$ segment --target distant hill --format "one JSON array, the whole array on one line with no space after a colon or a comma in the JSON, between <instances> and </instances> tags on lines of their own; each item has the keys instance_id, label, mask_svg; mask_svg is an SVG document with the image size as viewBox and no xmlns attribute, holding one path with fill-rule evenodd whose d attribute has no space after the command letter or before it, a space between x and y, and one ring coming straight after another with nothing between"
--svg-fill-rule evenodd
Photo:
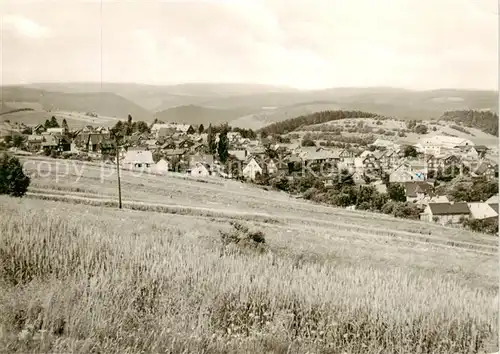
<instances>
[{"instance_id":1,"label":"distant hill","mask_svg":"<svg viewBox=\"0 0 500 354\"><path fill-rule=\"evenodd\" d=\"M173 107L184 105L199 104L219 98L225 98L234 96L278 92L293 92L297 90L291 88L265 85L253 84L197 83L190 83L175 85L168 85L162 86L131 83L39 83L26 86L30 88L67 93L111 92L121 96L133 102L150 111L161 111Z\"/></svg>"},{"instance_id":2,"label":"distant hill","mask_svg":"<svg viewBox=\"0 0 500 354\"><path fill-rule=\"evenodd\" d=\"M59 111L55 112L24 110L25 111L18 111L7 114L0 115L0 123L8 120L12 123L36 124L41 124L45 122L45 120L49 119L54 115L60 124L65 118L70 128L71 129L78 129L90 124L96 126L100 126L111 127L115 125L117 121L117 118L107 117L105 116L91 117L84 114L79 114L72 112L63 112Z\"/></svg>"},{"instance_id":3,"label":"distant hill","mask_svg":"<svg viewBox=\"0 0 500 354\"><path fill-rule=\"evenodd\" d=\"M217 109L204 107L193 105L188 105L184 106L180 106L167 109L156 113L155 118L162 121L169 122L173 122L193 124L197 125L202 124L206 125L211 124L215 125L227 122L231 122L240 115L245 114L244 110Z\"/></svg>"},{"instance_id":4,"label":"distant hill","mask_svg":"<svg viewBox=\"0 0 500 354\"><path fill-rule=\"evenodd\" d=\"M445 112L441 118L442 120L453 121L457 123L460 123L467 127L471 127L476 128L486 133L496 136L498 136L498 123L499 117L497 113L489 111L462 110L460 111L449 111Z\"/></svg>"},{"instance_id":5,"label":"distant hill","mask_svg":"<svg viewBox=\"0 0 500 354\"><path fill-rule=\"evenodd\" d=\"M291 118L305 115L320 111L337 110L342 108L337 103L325 101L315 101L313 102L308 102L282 107L267 107L258 112L249 114L232 121L231 124L242 128L253 129L259 129L264 126Z\"/></svg>"},{"instance_id":6,"label":"distant hill","mask_svg":"<svg viewBox=\"0 0 500 354\"><path fill-rule=\"evenodd\" d=\"M491 110L498 113L498 94L493 91L483 91L444 89L440 90L418 91L386 87L362 88L336 88L304 91L291 88L266 85L248 84L194 83L159 86L128 83L59 83L41 83L23 86L3 86L3 103L13 109L32 108L38 111L96 112L100 115L125 119L129 113L136 120L152 121L154 115L163 120L175 120L179 122L198 124L230 122L232 126L247 128L258 129L276 122L321 111L330 110L362 111L402 119L417 119L426 120L441 117L445 111L476 110Z\"/></svg>"},{"instance_id":7,"label":"distant hill","mask_svg":"<svg viewBox=\"0 0 500 354\"><path fill-rule=\"evenodd\" d=\"M234 124L254 128L262 127L268 124L295 116L329 109L356 110L371 112L381 115L403 119L416 119L425 120L440 117L446 110L487 109L498 111L498 94L493 91L474 91L449 89L426 91L416 91L393 88L336 88L332 89L309 91L285 92L245 95L234 97L225 97L205 102L201 105L217 108L243 108L256 111L245 117L240 117ZM263 107L275 107L274 111L268 110L263 110Z\"/></svg>"},{"instance_id":8,"label":"distant hill","mask_svg":"<svg viewBox=\"0 0 500 354\"><path fill-rule=\"evenodd\" d=\"M39 103L44 110L49 111L58 110L80 112L95 112L102 115L126 119L129 113L137 120L152 121L152 113L125 98L114 93L104 92L76 93L68 93L48 91L17 86L4 86L2 89L2 100L10 106L9 102L26 102L26 106L30 103Z\"/></svg>"}]
</instances>

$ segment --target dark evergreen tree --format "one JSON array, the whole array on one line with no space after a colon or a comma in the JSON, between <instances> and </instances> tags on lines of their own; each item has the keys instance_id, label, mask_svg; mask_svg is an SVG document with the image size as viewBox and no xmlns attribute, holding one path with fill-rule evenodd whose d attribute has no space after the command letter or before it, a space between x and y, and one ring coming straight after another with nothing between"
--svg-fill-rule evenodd
<instances>
[{"instance_id":1,"label":"dark evergreen tree","mask_svg":"<svg viewBox=\"0 0 500 354\"><path fill-rule=\"evenodd\" d=\"M30 183L30 178L24 174L22 166L18 158L14 157L10 157L5 153L0 159L0 194L6 194L17 197L22 197L26 192Z\"/></svg>"},{"instance_id":2,"label":"dark evergreen tree","mask_svg":"<svg viewBox=\"0 0 500 354\"><path fill-rule=\"evenodd\" d=\"M227 125L223 127L223 128L219 135L218 147L217 148L218 153L220 161L224 164L227 160L229 155L228 150L229 145L227 136L228 130L228 129Z\"/></svg>"},{"instance_id":3,"label":"dark evergreen tree","mask_svg":"<svg viewBox=\"0 0 500 354\"><path fill-rule=\"evenodd\" d=\"M211 154L215 154L217 150L217 145L215 141L215 136L212 125L210 124L208 128L207 135L207 140L209 152Z\"/></svg>"},{"instance_id":4,"label":"dark evergreen tree","mask_svg":"<svg viewBox=\"0 0 500 354\"><path fill-rule=\"evenodd\" d=\"M58 128L60 127L58 122L55 116L52 116L50 122L50 128Z\"/></svg>"}]
</instances>

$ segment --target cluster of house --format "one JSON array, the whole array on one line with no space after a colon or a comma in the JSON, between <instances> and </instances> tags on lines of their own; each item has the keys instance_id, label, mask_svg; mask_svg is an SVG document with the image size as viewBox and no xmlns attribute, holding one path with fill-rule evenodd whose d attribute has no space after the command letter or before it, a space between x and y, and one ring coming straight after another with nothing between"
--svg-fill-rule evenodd
<instances>
[{"instance_id":1,"label":"cluster of house","mask_svg":"<svg viewBox=\"0 0 500 354\"><path fill-rule=\"evenodd\" d=\"M389 173L389 182L397 182L426 181L430 173L453 166L468 169L473 176L498 177L498 164L486 157L487 147L476 145L470 140L438 135L424 138L412 147L419 153L418 157L405 157L405 147L387 140L377 139L370 148L364 151L316 146L310 147L291 146L287 144L271 144L267 139L253 140L243 137L237 132L228 132L229 153L240 163L242 174L245 178L253 180L260 174L271 174L280 173L293 176L297 165L310 168L321 166L321 171L348 170L355 182L361 184L366 183L368 177L371 181L381 179L383 173ZM221 171L213 157L207 154L207 134L198 134L192 125L186 124L167 123L153 125L148 133L134 132L126 141L127 148L122 151L123 164L131 167L148 168L154 166L153 153L161 154L163 168L180 171L191 171L197 166L203 174ZM96 157L113 149L114 143L107 128L88 126L70 133L64 128L52 128L46 129L41 125L31 127L32 134L27 136L26 146L29 151L85 152Z\"/></svg>"},{"instance_id":2,"label":"cluster of house","mask_svg":"<svg viewBox=\"0 0 500 354\"><path fill-rule=\"evenodd\" d=\"M443 196L435 195L433 179L429 178L431 173L451 167L468 168L472 177L498 178L498 164L487 157L488 149L484 146L476 145L470 140L438 135L424 138L413 146L418 156L407 156L407 147L387 140L377 139L367 150L320 147L322 146L304 147L288 144L273 144L267 139L254 140L242 137L239 132L229 132L228 136L229 152L234 161L239 161L239 174L249 180L255 180L260 175L271 175L281 174L292 178L306 168L316 172L327 172L324 176L331 172L348 171L356 184L373 184L381 193L387 190L382 176L388 174L390 183L402 183L405 187L407 201L416 203L424 211L421 215L422 220L450 223L457 223L466 218L485 220L496 218L498 214L498 200L479 203L451 203ZM167 171L187 172L194 176L218 175L224 177L233 177L230 171L225 170L208 150L206 133L199 134L190 124L153 124L149 133L136 132L127 137L119 155L122 167L126 169L142 169L163 173ZM30 126L31 133L25 140L26 149L30 151L84 152L91 156L99 157L116 148L108 128L87 126L77 131L69 132L64 128L45 128L41 125ZM325 187L334 182L324 178Z\"/></svg>"},{"instance_id":3,"label":"cluster of house","mask_svg":"<svg viewBox=\"0 0 500 354\"><path fill-rule=\"evenodd\" d=\"M462 202L450 202L446 200L435 201L427 204L423 212L420 216L421 220L429 222L437 222L443 224L459 224L465 219L472 219L486 221L498 221L498 211L499 201L498 194L483 202L468 203ZM447 199L442 197L441 197L441 199Z\"/></svg>"},{"instance_id":4,"label":"cluster of house","mask_svg":"<svg viewBox=\"0 0 500 354\"><path fill-rule=\"evenodd\" d=\"M30 128L31 134L25 136L25 149L31 152L37 153L42 151L47 153L54 151L61 153L64 152L71 152L76 153L84 151L97 156L114 148L114 143L110 137L110 132L108 128L102 127L94 127L90 125L76 131L70 131L66 128L62 127L54 128L46 128L42 125L26 125L22 124L15 128L9 130L9 136L22 135L21 130Z\"/></svg>"}]
</instances>

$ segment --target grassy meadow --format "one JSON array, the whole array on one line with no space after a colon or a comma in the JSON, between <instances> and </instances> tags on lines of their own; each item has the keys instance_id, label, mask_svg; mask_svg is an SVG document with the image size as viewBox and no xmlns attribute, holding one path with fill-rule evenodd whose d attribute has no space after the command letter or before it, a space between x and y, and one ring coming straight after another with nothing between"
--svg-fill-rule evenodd
<instances>
[{"instance_id":1,"label":"grassy meadow","mask_svg":"<svg viewBox=\"0 0 500 354\"><path fill-rule=\"evenodd\" d=\"M27 170L43 172L33 176L29 194L23 199L0 198L0 352L13 353L404 353L480 353L498 350L498 283L497 238L419 222L395 219L382 215L331 208L293 199L283 193L269 192L241 183L208 178L202 181L173 175L164 176L140 175L127 171L122 173L124 209L116 209L116 176L106 172L102 180L100 167L88 163L80 174L73 169L55 171L56 160L46 159L43 167L33 159ZM241 235L232 224L264 233L265 243L250 241L224 243L224 235Z\"/></svg>"}]
</instances>

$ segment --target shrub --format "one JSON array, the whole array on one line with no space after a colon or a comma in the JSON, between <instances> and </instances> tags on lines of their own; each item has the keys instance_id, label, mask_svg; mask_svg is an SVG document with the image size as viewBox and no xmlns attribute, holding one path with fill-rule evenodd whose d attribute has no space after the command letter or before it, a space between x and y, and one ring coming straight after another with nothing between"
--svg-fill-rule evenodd
<instances>
[{"instance_id":1,"label":"shrub","mask_svg":"<svg viewBox=\"0 0 500 354\"><path fill-rule=\"evenodd\" d=\"M418 134L427 134L428 130L427 126L422 124L419 125L415 127L415 132Z\"/></svg>"},{"instance_id":2,"label":"shrub","mask_svg":"<svg viewBox=\"0 0 500 354\"><path fill-rule=\"evenodd\" d=\"M290 190L290 184L288 179L284 176L277 176L273 178L272 178L269 183L273 188L287 192Z\"/></svg>"},{"instance_id":3,"label":"shrub","mask_svg":"<svg viewBox=\"0 0 500 354\"><path fill-rule=\"evenodd\" d=\"M466 219L462 220L462 222L463 226L475 232L480 232L489 234L493 234L493 235L498 233L498 219L494 218L496 219L490 220L479 220L475 219L475 220Z\"/></svg>"},{"instance_id":4,"label":"shrub","mask_svg":"<svg viewBox=\"0 0 500 354\"><path fill-rule=\"evenodd\" d=\"M406 201L406 193L404 185L397 183L393 183L388 186L388 194L391 200L393 200L397 202L402 202Z\"/></svg>"},{"instance_id":5,"label":"shrub","mask_svg":"<svg viewBox=\"0 0 500 354\"><path fill-rule=\"evenodd\" d=\"M24 174L21 163L18 158L14 157L10 157L5 153L0 159L0 194L6 194L17 197L21 197L25 194L30 183L30 178Z\"/></svg>"},{"instance_id":6,"label":"shrub","mask_svg":"<svg viewBox=\"0 0 500 354\"><path fill-rule=\"evenodd\" d=\"M398 203L395 207L393 211L393 214L395 217L413 219L418 220L420 217L420 211L417 206L417 205L411 203L405 202L407 203Z\"/></svg>"},{"instance_id":7,"label":"shrub","mask_svg":"<svg viewBox=\"0 0 500 354\"><path fill-rule=\"evenodd\" d=\"M221 241L224 248L231 246L236 246L240 252L243 249L252 249L260 252L264 252L265 236L263 232L259 230L255 231L249 231L248 227L245 226L237 222L229 222L232 228L229 232L223 231L219 231L221 237Z\"/></svg>"},{"instance_id":8,"label":"shrub","mask_svg":"<svg viewBox=\"0 0 500 354\"><path fill-rule=\"evenodd\" d=\"M316 146L316 145L314 141L310 139L304 138L301 143L302 146L305 147L311 147Z\"/></svg>"},{"instance_id":9,"label":"shrub","mask_svg":"<svg viewBox=\"0 0 500 354\"><path fill-rule=\"evenodd\" d=\"M382 213L387 214L392 214L394 210L394 208L396 204L396 202L389 200L383 205L381 209Z\"/></svg>"}]
</instances>

